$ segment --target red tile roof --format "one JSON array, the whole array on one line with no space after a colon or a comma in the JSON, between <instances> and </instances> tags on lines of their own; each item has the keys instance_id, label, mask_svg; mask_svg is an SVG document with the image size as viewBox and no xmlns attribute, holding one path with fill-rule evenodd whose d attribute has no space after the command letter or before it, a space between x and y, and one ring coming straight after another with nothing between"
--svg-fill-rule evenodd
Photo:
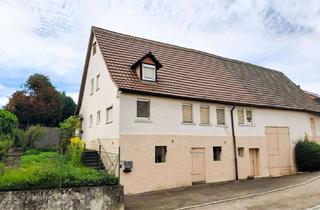
<instances>
[{"instance_id":1,"label":"red tile roof","mask_svg":"<svg viewBox=\"0 0 320 210\"><path fill-rule=\"evenodd\" d=\"M243 62L226 58L195 50L122 34L95 27L92 27L92 31L95 36L113 80L114 80L120 90L124 91L148 94L216 102L220 103L229 104L285 109L305 111L309 112L320 113L320 103L308 97L304 91L286 77L282 72ZM138 60L150 51L163 66L158 71L157 84L152 84L146 83L141 81L130 67ZM83 92L80 91L79 104L81 107L81 100Z\"/></svg>"}]
</instances>

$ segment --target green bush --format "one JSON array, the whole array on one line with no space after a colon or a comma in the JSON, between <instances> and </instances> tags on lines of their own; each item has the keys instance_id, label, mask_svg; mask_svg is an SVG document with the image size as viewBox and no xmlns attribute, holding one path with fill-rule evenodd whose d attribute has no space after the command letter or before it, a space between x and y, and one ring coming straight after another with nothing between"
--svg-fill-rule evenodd
<instances>
[{"instance_id":1,"label":"green bush","mask_svg":"<svg viewBox=\"0 0 320 210\"><path fill-rule=\"evenodd\" d=\"M295 159L298 171L319 171L320 169L320 145L314 142L308 141L308 139L304 139L306 140L301 141L303 140L298 141L298 142L295 147Z\"/></svg>"},{"instance_id":2,"label":"green bush","mask_svg":"<svg viewBox=\"0 0 320 210\"><path fill-rule=\"evenodd\" d=\"M26 154L21 157L21 163L20 168L6 170L2 176L0 176L0 190L15 190L38 189L65 187L96 186L99 185L113 185L118 183L118 179L115 177L110 175L105 172L100 172L90 168L82 166L74 166L65 155L60 155L55 152L42 152L36 155L32 154L28 155Z\"/></svg>"},{"instance_id":3,"label":"green bush","mask_svg":"<svg viewBox=\"0 0 320 210\"><path fill-rule=\"evenodd\" d=\"M34 125L29 127L25 130L19 129L14 129L13 131L14 145L17 147L22 147L24 151L28 149L35 148L35 147L34 143L44 137L47 133L47 129L48 128L37 125Z\"/></svg>"},{"instance_id":4,"label":"green bush","mask_svg":"<svg viewBox=\"0 0 320 210\"><path fill-rule=\"evenodd\" d=\"M1 135L0 133L0 158L1 160L12 146L13 145L13 141L10 135Z\"/></svg>"},{"instance_id":5,"label":"green bush","mask_svg":"<svg viewBox=\"0 0 320 210\"><path fill-rule=\"evenodd\" d=\"M11 135L13 130L13 129L17 128L19 123L18 122L18 118L12 113L8 111L1 109L0 110L0 134L9 135Z\"/></svg>"},{"instance_id":6,"label":"green bush","mask_svg":"<svg viewBox=\"0 0 320 210\"><path fill-rule=\"evenodd\" d=\"M70 139L69 151L70 159L71 159L71 163L75 166L81 166L82 164L81 158L82 160L82 155L84 148L84 144L82 140L78 137L74 137Z\"/></svg>"},{"instance_id":7,"label":"green bush","mask_svg":"<svg viewBox=\"0 0 320 210\"><path fill-rule=\"evenodd\" d=\"M5 167L4 163L0 161L0 176L2 176L4 172Z\"/></svg>"}]
</instances>

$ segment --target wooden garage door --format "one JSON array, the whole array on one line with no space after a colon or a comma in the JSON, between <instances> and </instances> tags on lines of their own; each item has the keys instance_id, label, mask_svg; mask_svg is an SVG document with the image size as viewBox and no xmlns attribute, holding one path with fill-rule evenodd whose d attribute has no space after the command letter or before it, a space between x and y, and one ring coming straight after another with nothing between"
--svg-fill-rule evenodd
<instances>
[{"instance_id":1,"label":"wooden garage door","mask_svg":"<svg viewBox=\"0 0 320 210\"><path fill-rule=\"evenodd\" d=\"M270 176L276 176L287 175L292 174L291 157L290 140L289 133L289 129L286 127L266 127L266 132L268 151L268 165Z\"/></svg>"}]
</instances>

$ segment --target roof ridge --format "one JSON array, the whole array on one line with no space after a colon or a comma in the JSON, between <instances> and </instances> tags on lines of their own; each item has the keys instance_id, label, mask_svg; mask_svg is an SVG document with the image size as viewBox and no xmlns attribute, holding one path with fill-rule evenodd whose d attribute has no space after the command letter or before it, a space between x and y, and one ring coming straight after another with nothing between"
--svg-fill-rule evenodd
<instances>
[{"instance_id":1,"label":"roof ridge","mask_svg":"<svg viewBox=\"0 0 320 210\"><path fill-rule=\"evenodd\" d=\"M158 41L136 36L113 31L99 27L95 26L92 26L92 29L96 29L101 30L105 32L111 33L116 35L125 37L133 39L137 39L142 41L151 42L155 44L162 45L162 46L171 47L182 50L190 52L196 53L223 60L235 63L242 64L250 66L252 66L260 68L261 70L270 71L275 71L273 72L284 74L281 71L265 67L260 65L254 64L247 62L221 56L199 50L194 49L176 45Z\"/></svg>"}]
</instances>

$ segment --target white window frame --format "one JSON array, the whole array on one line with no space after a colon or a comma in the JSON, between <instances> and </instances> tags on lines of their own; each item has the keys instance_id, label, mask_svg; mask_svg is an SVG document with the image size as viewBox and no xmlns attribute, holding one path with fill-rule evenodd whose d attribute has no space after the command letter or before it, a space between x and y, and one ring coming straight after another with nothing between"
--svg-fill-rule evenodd
<instances>
[{"instance_id":1,"label":"white window frame","mask_svg":"<svg viewBox=\"0 0 320 210\"><path fill-rule=\"evenodd\" d=\"M156 67L154 65L146 64L143 63L142 66L142 80L155 82L156 80ZM154 77L152 78L145 77L145 72L144 74L145 68L143 67L152 68L154 72Z\"/></svg>"},{"instance_id":2,"label":"white window frame","mask_svg":"<svg viewBox=\"0 0 320 210\"><path fill-rule=\"evenodd\" d=\"M106 108L106 124L112 123L113 121L113 106L109 106L111 107ZM109 113L110 111L111 113L111 114ZM108 115L110 114L111 116Z\"/></svg>"},{"instance_id":3,"label":"white window frame","mask_svg":"<svg viewBox=\"0 0 320 210\"><path fill-rule=\"evenodd\" d=\"M93 122L93 116L91 113L89 116L89 128L92 128Z\"/></svg>"},{"instance_id":4,"label":"white window frame","mask_svg":"<svg viewBox=\"0 0 320 210\"><path fill-rule=\"evenodd\" d=\"M195 124L194 120L195 121L194 117L193 104L191 103L183 103L181 107L182 111L181 109L182 113L182 123L180 124L189 125L195 125ZM183 110L183 106L190 106L191 108L191 114L192 122L186 122L184 121Z\"/></svg>"},{"instance_id":5,"label":"white window frame","mask_svg":"<svg viewBox=\"0 0 320 210\"><path fill-rule=\"evenodd\" d=\"M100 110L98 111L97 112L96 124L99 125L101 122L101 111Z\"/></svg>"},{"instance_id":6,"label":"white window frame","mask_svg":"<svg viewBox=\"0 0 320 210\"><path fill-rule=\"evenodd\" d=\"M216 107L216 125L219 127L225 127L227 123L226 122L226 111L225 107L223 107L219 106L221 107ZM223 124L218 124L218 117L217 110L219 109L224 111L224 124L222 125Z\"/></svg>"},{"instance_id":7,"label":"white window frame","mask_svg":"<svg viewBox=\"0 0 320 210\"><path fill-rule=\"evenodd\" d=\"M135 115L136 117L135 122L147 122L151 123L151 100L149 99L138 98L136 101L136 106L135 113L136 111ZM149 117L138 117L138 101L147 102L149 102Z\"/></svg>"},{"instance_id":8,"label":"white window frame","mask_svg":"<svg viewBox=\"0 0 320 210\"><path fill-rule=\"evenodd\" d=\"M244 124L240 124L239 119L239 117L237 116L238 124L240 126L254 126L254 118L255 118L254 114L254 110L249 108L239 108L237 112L237 114L238 115L238 111L243 111L244 119ZM251 122L247 122L247 111L251 111L252 115L252 118Z\"/></svg>"},{"instance_id":9,"label":"white window frame","mask_svg":"<svg viewBox=\"0 0 320 210\"><path fill-rule=\"evenodd\" d=\"M90 94L91 96L94 92L94 78L91 78L90 83Z\"/></svg>"},{"instance_id":10,"label":"white window frame","mask_svg":"<svg viewBox=\"0 0 320 210\"><path fill-rule=\"evenodd\" d=\"M92 45L92 55L95 55L96 54L97 44L95 41Z\"/></svg>"},{"instance_id":11,"label":"white window frame","mask_svg":"<svg viewBox=\"0 0 320 210\"><path fill-rule=\"evenodd\" d=\"M96 79L96 90L97 92L100 88L100 74L101 73L97 74Z\"/></svg>"}]
</instances>

